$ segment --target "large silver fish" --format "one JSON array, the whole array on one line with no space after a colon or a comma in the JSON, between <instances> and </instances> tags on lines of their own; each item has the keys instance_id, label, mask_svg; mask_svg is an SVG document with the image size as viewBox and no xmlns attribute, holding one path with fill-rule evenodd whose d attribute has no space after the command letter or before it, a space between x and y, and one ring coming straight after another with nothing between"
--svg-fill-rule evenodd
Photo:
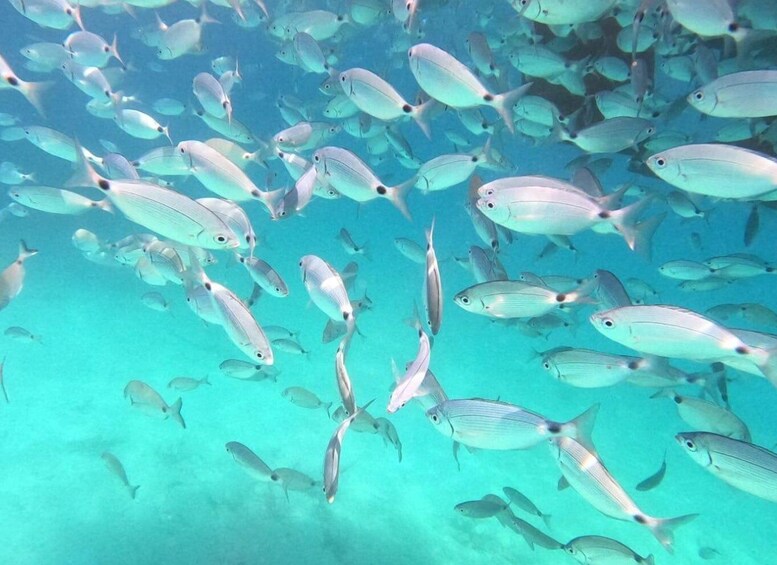
<instances>
[{"instance_id":1,"label":"large silver fish","mask_svg":"<svg viewBox=\"0 0 777 565\"><path fill-rule=\"evenodd\" d=\"M747 442L707 432L684 432L674 436L678 443L693 460L722 480L739 489L770 501L777 502L777 454L766 449Z\"/></svg>"},{"instance_id":2,"label":"large silver fish","mask_svg":"<svg viewBox=\"0 0 777 565\"><path fill-rule=\"evenodd\" d=\"M656 518L646 514L640 509L606 468L595 453L570 437L552 437L549 441L551 451L558 464L565 479L581 496L595 508L606 515L619 520L632 521L649 529L659 542L671 553L673 552L673 530L695 518L696 514L687 515L670 519Z\"/></svg>"}]
</instances>

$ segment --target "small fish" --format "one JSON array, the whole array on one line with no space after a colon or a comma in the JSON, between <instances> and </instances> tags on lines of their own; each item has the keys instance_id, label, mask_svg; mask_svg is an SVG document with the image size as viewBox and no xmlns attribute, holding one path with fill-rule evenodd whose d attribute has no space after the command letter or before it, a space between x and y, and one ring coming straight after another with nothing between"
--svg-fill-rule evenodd
<instances>
[{"instance_id":1,"label":"small fish","mask_svg":"<svg viewBox=\"0 0 777 565\"><path fill-rule=\"evenodd\" d=\"M454 508L455 511L469 518L477 519L481 519L493 517L500 513L505 511L508 507L508 503L499 503L489 500L482 500L469 501L456 504Z\"/></svg>"},{"instance_id":2,"label":"small fish","mask_svg":"<svg viewBox=\"0 0 777 565\"><path fill-rule=\"evenodd\" d=\"M152 415L163 416L165 420L169 418L179 424L185 429L186 425L180 412L182 405L182 399L178 398L172 405L168 405L157 391L156 391L147 384L138 380L132 380L126 386L124 390L124 397L130 400L131 405L141 409Z\"/></svg>"},{"instance_id":3,"label":"small fish","mask_svg":"<svg viewBox=\"0 0 777 565\"><path fill-rule=\"evenodd\" d=\"M33 342L42 343L40 335L34 334L28 330L22 327L17 326L13 326L8 328L3 332L5 336L19 341L28 342Z\"/></svg>"},{"instance_id":4,"label":"small fish","mask_svg":"<svg viewBox=\"0 0 777 565\"><path fill-rule=\"evenodd\" d=\"M347 416L356 413L356 403L350 378L345 363L345 357L348 341L344 340L338 346L335 358L335 371L337 387Z\"/></svg>"},{"instance_id":5,"label":"small fish","mask_svg":"<svg viewBox=\"0 0 777 565\"><path fill-rule=\"evenodd\" d=\"M170 304L164 297L164 296L157 292L148 292L141 296L141 302L150 309L161 312L166 312L170 310Z\"/></svg>"},{"instance_id":6,"label":"small fish","mask_svg":"<svg viewBox=\"0 0 777 565\"><path fill-rule=\"evenodd\" d=\"M252 476L260 481L269 482L273 481L273 470L264 463L253 451L243 444L235 441L232 441L225 444L226 451L232 455L233 459L240 465Z\"/></svg>"},{"instance_id":7,"label":"small fish","mask_svg":"<svg viewBox=\"0 0 777 565\"><path fill-rule=\"evenodd\" d=\"M2 391L6 404L9 404L9 400L5 386L4 379L4 374L3 370L6 362L6 358L5 356L0 364L0 388Z\"/></svg>"},{"instance_id":8,"label":"small fish","mask_svg":"<svg viewBox=\"0 0 777 565\"><path fill-rule=\"evenodd\" d=\"M219 367L222 372L227 376L240 380L248 380L259 381L267 379L271 380L275 383L279 372L277 368L267 365L255 364L241 360L230 359L222 362Z\"/></svg>"},{"instance_id":9,"label":"small fish","mask_svg":"<svg viewBox=\"0 0 777 565\"><path fill-rule=\"evenodd\" d=\"M106 451L102 453L101 457L105 462L109 470L119 478L127 489L131 498L135 499L137 490L141 485L131 485L129 481L124 467L118 458L110 452Z\"/></svg>"},{"instance_id":10,"label":"small fish","mask_svg":"<svg viewBox=\"0 0 777 565\"><path fill-rule=\"evenodd\" d=\"M172 379L167 386L172 389L178 391L190 391L195 389L204 384L211 385L207 376L206 376L201 379L196 379L188 377L177 377Z\"/></svg>"},{"instance_id":11,"label":"small fish","mask_svg":"<svg viewBox=\"0 0 777 565\"><path fill-rule=\"evenodd\" d=\"M613 539L601 536L588 535L575 538L563 546L563 550L580 563L592 565L598 563L621 563L625 565L629 563L636 563L644 565L654 565L654 559L652 555L645 557L639 555L627 546Z\"/></svg>"},{"instance_id":12,"label":"small fish","mask_svg":"<svg viewBox=\"0 0 777 565\"><path fill-rule=\"evenodd\" d=\"M754 204L753 205L747 219L744 235L744 244L747 248L752 244L759 231L760 225L759 205Z\"/></svg>"},{"instance_id":13,"label":"small fish","mask_svg":"<svg viewBox=\"0 0 777 565\"><path fill-rule=\"evenodd\" d=\"M416 243L416 242L406 238L395 238L394 240L395 246L401 254L415 263L425 264L426 260L426 253L423 247Z\"/></svg>"},{"instance_id":14,"label":"small fish","mask_svg":"<svg viewBox=\"0 0 777 565\"><path fill-rule=\"evenodd\" d=\"M664 478L666 471L666 452L664 452L664 457L660 468L653 474L636 485L636 490L641 491L645 491L650 490L658 486Z\"/></svg>"},{"instance_id":15,"label":"small fish","mask_svg":"<svg viewBox=\"0 0 777 565\"><path fill-rule=\"evenodd\" d=\"M538 507L527 497L517 490L511 487L503 487L503 492L508 498L511 504L513 504L530 514L541 518L544 522L548 527L551 516L540 511Z\"/></svg>"},{"instance_id":16,"label":"small fish","mask_svg":"<svg viewBox=\"0 0 777 565\"><path fill-rule=\"evenodd\" d=\"M333 402L322 402L313 392L301 387L290 387L282 391L281 395L295 405L305 408L312 409L323 408L326 412L328 417L330 417L330 410Z\"/></svg>"},{"instance_id":17,"label":"small fish","mask_svg":"<svg viewBox=\"0 0 777 565\"><path fill-rule=\"evenodd\" d=\"M369 255L365 245L360 246L355 243L350 234L346 228L341 228L338 234L337 238L341 243L343 248L348 255L363 255L364 257L369 259Z\"/></svg>"},{"instance_id":18,"label":"small fish","mask_svg":"<svg viewBox=\"0 0 777 565\"><path fill-rule=\"evenodd\" d=\"M398 460L401 464L402 458L402 445L395 427L387 418L375 418L375 422L378 426L377 433L383 437L385 443L389 443L395 447L398 455Z\"/></svg>"},{"instance_id":19,"label":"small fish","mask_svg":"<svg viewBox=\"0 0 777 565\"><path fill-rule=\"evenodd\" d=\"M355 316L342 277L329 263L314 255L306 255L301 258L299 262L303 281L313 303L333 321L338 322L345 322L348 328L348 333L352 334L355 329Z\"/></svg>"}]
</instances>

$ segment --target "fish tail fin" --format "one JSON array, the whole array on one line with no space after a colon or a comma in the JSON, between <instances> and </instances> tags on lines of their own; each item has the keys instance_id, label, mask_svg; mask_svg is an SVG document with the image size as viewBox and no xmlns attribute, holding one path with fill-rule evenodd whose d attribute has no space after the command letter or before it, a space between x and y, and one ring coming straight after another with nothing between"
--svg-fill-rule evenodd
<instances>
[{"instance_id":1,"label":"fish tail fin","mask_svg":"<svg viewBox=\"0 0 777 565\"><path fill-rule=\"evenodd\" d=\"M677 528L691 521L696 518L699 514L690 514L674 518L666 519L660 519L652 518L642 515L634 518L638 520L644 520L644 522L656 538L669 553L673 553L674 531Z\"/></svg>"},{"instance_id":2,"label":"fish tail fin","mask_svg":"<svg viewBox=\"0 0 777 565\"><path fill-rule=\"evenodd\" d=\"M429 99L415 107L412 114L412 118L427 138L427 139L431 139L431 131L429 121L427 115L430 109L431 109L437 104L436 100L429 98Z\"/></svg>"},{"instance_id":3,"label":"fish tail fin","mask_svg":"<svg viewBox=\"0 0 777 565\"><path fill-rule=\"evenodd\" d=\"M84 27L81 15L80 6L77 2L74 6L70 6L71 10L71 16L76 23L82 31L85 31L85 27Z\"/></svg>"},{"instance_id":4,"label":"fish tail fin","mask_svg":"<svg viewBox=\"0 0 777 565\"><path fill-rule=\"evenodd\" d=\"M50 81L42 82L28 82L17 79L19 82L19 90L27 100L36 110L41 117L47 117L42 104L42 94L54 83Z\"/></svg>"},{"instance_id":5,"label":"fish tail fin","mask_svg":"<svg viewBox=\"0 0 777 565\"><path fill-rule=\"evenodd\" d=\"M758 363L758 367L767 379L777 388L777 348L765 350L765 357L762 362Z\"/></svg>"},{"instance_id":6,"label":"fish tail fin","mask_svg":"<svg viewBox=\"0 0 777 565\"><path fill-rule=\"evenodd\" d=\"M642 562L645 565L655 565L655 560L653 555L651 554L650 554L644 558Z\"/></svg>"},{"instance_id":7,"label":"fish tail fin","mask_svg":"<svg viewBox=\"0 0 777 565\"><path fill-rule=\"evenodd\" d=\"M515 128L513 112L513 107L516 101L526 94L533 83L529 82L517 88L501 94L495 95L489 105L491 105L503 119L505 125L513 135L515 132Z\"/></svg>"},{"instance_id":8,"label":"fish tail fin","mask_svg":"<svg viewBox=\"0 0 777 565\"><path fill-rule=\"evenodd\" d=\"M218 24L222 23L209 15L206 9L207 2L203 2L201 6L201 10L200 15L198 19L198 23L202 26L206 24Z\"/></svg>"},{"instance_id":9,"label":"fish tail fin","mask_svg":"<svg viewBox=\"0 0 777 565\"><path fill-rule=\"evenodd\" d=\"M86 152L77 139L75 143L76 163L76 172L65 182L65 187L98 187L101 182L106 180L97 173L94 168L89 162L86 157Z\"/></svg>"},{"instance_id":10,"label":"fish tail fin","mask_svg":"<svg viewBox=\"0 0 777 565\"><path fill-rule=\"evenodd\" d=\"M24 240L20 240L19 249L19 254L17 260L22 262L38 253L38 250L36 249L29 248Z\"/></svg>"},{"instance_id":11,"label":"fish tail fin","mask_svg":"<svg viewBox=\"0 0 777 565\"><path fill-rule=\"evenodd\" d=\"M140 485L128 485L127 487L131 498L134 500L136 497L136 493L137 491L140 487Z\"/></svg>"},{"instance_id":12,"label":"fish tail fin","mask_svg":"<svg viewBox=\"0 0 777 565\"><path fill-rule=\"evenodd\" d=\"M124 69L126 66L120 55L118 49L117 36L115 33L110 47L110 52L113 57L121 64Z\"/></svg>"},{"instance_id":13,"label":"fish tail fin","mask_svg":"<svg viewBox=\"0 0 777 565\"><path fill-rule=\"evenodd\" d=\"M186 429L186 425L184 420L180 412L182 407L182 398L179 397L169 408L169 417L178 423L182 426L182 428Z\"/></svg>"},{"instance_id":14,"label":"fish tail fin","mask_svg":"<svg viewBox=\"0 0 777 565\"><path fill-rule=\"evenodd\" d=\"M286 195L286 190L282 188L270 191L259 191L257 197L265 206L273 217L275 216L278 208Z\"/></svg>"},{"instance_id":15,"label":"fish tail fin","mask_svg":"<svg viewBox=\"0 0 777 565\"><path fill-rule=\"evenodd\" d=\"M548 529L550 529L551 528L550 523L551 515L547 514L543 514L542 513L541 518Z\"/></svg>"},{"instance_id":16,"label":"fish tail fin","mask_svg":"<svg viewBox=\"0 0 777 565\"><path fill-rule=\"evenodd\" d=\"M326 411L328 418L332 419L331 418L331 412L330 414L331 408L333 403L331 401L329 402L321 404L324 406L324 407Z\"/></svg>"},{"instance_id":17,"label":"fish tail fin","mask_svg":"<svg viewBox=\"0 0 777 565\"><path fill-rule=\"evenodd\" d=\"M414 185L417 179L414 175L411 179L399 185L397 185L388 190L388 194L389 198L392 203L402 214L405 218L412 222L412 217L406 203L406 198L407 194Z\"/></svg>"},{"instance_id":18,"label":"fish tail fin","mask_svg":"<svg viewBox=\"0 0 777 565\"><path fill-rule=\"evenodd\" d=\"M113 206L108 198L103 198L103 199L94 203L94 206L105 212L113 214L116 213Z\"/></svg>"},{"instance_id":19,"label":"fish tail fin","mask_svg":"<svg viewBox=\"0 0 777 565\"><path fill-rule=\"evenodd\" d=\"M569 422L574 434L574 438L584 447L591 452L595 454L596 450L591 439L593 429L600 406L598 403L591 406L585 411Z\"/></svg>"},{"instance_id":20,"label":"fish tail fin","mask_svg":"<svg viewBox=\"0 0 777 565\"><path fill-rule=\"evenodd\" d=\"M207 374L201 381L201 383L211 386L212 384L209 379L209 377Z\"/></svg>"},{"instance_id":21,"label":"fish tail fin","mask_svg":"<svg viewBox=\"0 0 777 565\"><path fill-rule=\"evenodd\" d=\"M645 236L640 234L637 222L638 217L652 201L653 197L647 197L617 210L610 211L607 220L622 236L631 250L635 251L637 247L637 241L639 240L642 247L645 243ZM640 229L644 231L649 231L644 226ZM657 226L652 226L654 231ZM652 232L647 235L652 237ZM650 224L646 227L650 229Z\"/></svg>"}]
</instances>

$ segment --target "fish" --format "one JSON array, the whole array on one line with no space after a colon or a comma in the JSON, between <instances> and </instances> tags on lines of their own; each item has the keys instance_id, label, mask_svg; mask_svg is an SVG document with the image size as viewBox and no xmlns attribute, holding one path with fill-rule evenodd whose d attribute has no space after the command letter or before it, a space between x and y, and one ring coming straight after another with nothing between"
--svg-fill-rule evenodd
<instances>
[{"instance_id":1,"label":"fish","mask_svg":"<svg viewBox=\"0 0 777 565\"><path fill-rule=\"evenodd\" d=\"M653 395L652 398L666 397L674 401L679 415L685 423L693 428L718 434L748 442L752 441L750 432L746 424L731 411L705 399L682 395L670 389L662 389Z\"/></svg>"},{"instance_id":2,"label":"fish","mask_svg":"<svg viewBox=\"0 0 777 565\"><path fill-rule=\"evenodd\" d=\"M457 293L454 298L455 303L468 312L498 319L529 318L543 315L569 304L584 303L588 300L585 290L580 289L567 293L560 293L546 287L515 280L496 280L477 284Z\"/></svg>"},{"instance_id":3,"label":"fish","mask_svg":"<svg viewBox=\"0 0 777 565\"><path fill-rule=\"evenodd\" d=\"M166 312L170 310L170 303L166 300L164 296L157 292L149 292L141 295L141 302L150 309L161 312Z\"/></svg>"},{"instance_id":4,"label":"fish","mask_svg":"<svg viewBox=\"0 0 777 565\"><path fill-rule=\"evenodd\" d=\"M107 451L101 453L101 457L110 471L118 477L127 489L130 496L133 500L136 498L136 493L140 485L132 485L129 481L123 465L119 459L113 454Z\"/></svg>"},{"instance_id":5,"label":"fish","mask_svg":"<svg viewBox=\"0 0 777 565\"><path fill-rule=\"evenodd\" d=\"M777 384L777 356L769 349L749 346L728 329L691 310L669 305L636 305L621 307L592 314L590 320L595 329L610 339L644 353L666 357L706 361L736 362L742 360L756 367L773 382Z\"/></svg>"},{"instance_id":6,"label":"fish","mask_svg":"<svg viewBox=\"0 0 777 565\"><path fill-rule=\"evenodd\" d=\"M482 499L478 500L468 501L456 504L454 508L455 511L469 518L480 519L493 517L500 513L505 511L508 507L508 503L499 503Z\"/></svg>"},{"instance_id":7,"label":"fish","mask_svg":"<svg viewBox=\"0 0 777 565\"><path fill-rule=\"evenodd\" d=\"M654 174L666 182L690 193L737 200L758 200L771 199L771 193L777 192L777 160L764 154L748 149L732 145L701 143L677 146L649 156L644 163Z\"/></svg>"},{"instance_id":8,"label":"fish","mask_svg":"<svg viewBox=\"0 0 777 565\"><path fill-rule=\"evenodd\" d=\"M636 563L646 565L654 565L654 557L650 555L643 557L624 544L616 540L602 536L587 535L574 538L562 546L564 551L580 563L586 564L603 563Z\"/></svg>"},{"instance_id":9,"label":"fish","mask_svg":"<svg viewBox=\"0 0 777 565\"><path fill-rule=\"evenodd\" d=\"M14 187L8 194L13 200L29 208L54 214L73 215L79 215L94 209L100 209L107 212L112 212L113 208L109 200L105 198L99 201L95 201L76 193L52 187L35 185Z\"/></svg>"},{"instance_id":10,"label":"fish","mask_svg":"<svg viewBox=\"0 0 777 565\"><path fill-rule=\"evenodd\" d=\"M426 116L435 101L431 99L419 105L410 104L387 82L367 69L359 68L351 68L340 73L338 77L343 91L354 104L365 113L384 121L392 121L401 119L412 118L427 138L432 138Z\"/></svg>"},{"instance_id":11,"label":"fish","mask_svg":"<svg viewBox=\"0 0 777 565\"><path fill-rule=\"evenodd\" d=\"M34 334L25 328L17 326L10 326L4 332L4 336L20 341L42 343L42 339L40 335Z\"/></svg>"},{"instance_id":12,"label":"fish","mask_svg":"<svg viewBox=\"0 0 777 565\"><path fill-rule=\"evenodd\" d=\"M79 159L79 169L66 185L71 186L90 186L99 188L115 208L119 210L131 221L180 243L210 249L232 249L239 246L237 238L228 226L214 213L186 195L150 182L139 180L109 180L96 173L93 167L87 163L82 155Z\"/></svg>"},{"instance_id":13,"label":"fish","mask_svg":"<svg viewBox=\"0 0 777 565\"><path fill-rule=\"evenodd\" d=\"M245 267L251 278L261 289L273 296L282 298L288 296L289 292L288 288L284 280L276 270L265 261L257 257L248 256L248 257L237 254L237 260Z\"/></svg>"},{"instance_id":14,"label":"fish","mask_svg":"<svg viewBox=\"0 0 777 565\"><path fill-rule=\"evenodd\" d=\"M229 359L222 362L219 366L220 370L227 376L240 380L250 380L259 381L267 379L276 381L279 372L277 368L269 365L256 364L241 360Z\"/></svg>"},{"instance_id":15,"label":"fish","mask_svg":"<svg viewBox=\"0 0 777 565\"><path fill-rule=\"evenodd\" d=\"M195 389L204 384L211 385L207 376L206 376L201 379L196 379L188 377L177 377L172 379L168 384L168 388L179 391L190 391Z\"/></svg>"},{"instance_id":16,"label":"fish","mask_svg":"<svg viewBox=\"0 0 777 565\"><path fill-rule=\"evenodd\" d=\"M687 97L688 104L698 111L708 115L727 118L749 118L768 117L777 115L777 108L773 101L773 93L777 91L777 72L769 70L753 70L749 71L734 72L717 78L692 92Z\"/></svg>"},{"instance_id":17,"label":"fish","mask_svg":"<svg viewBox=\"0 0 777 565\"><path fill-rule=\"evenodd\" d=\"M26 272L24 264L26 260L38 253L38 250L29 248L22 239L19 245L19 251L16 259L0 273L0 311L8 306L12 300L18 296L23 289Z\"/></svg>"},{"instance_id":18,"label":"fish","mask_svg":"<svg viewBox=\"0 0 777 565\"><path fill-rule=\"evenodd\" d=\"M654 473L636 485L636 490L643 491L651 490L659 485L662 481L666 472L666 451L660 468Z\"/></svg>"},{"instance_id":19,"label":"fish","mask_svg":"<svg viewBox=\"0 0 777 565\"><path fill-rule=\"evenodd\" d=\"M530 514L541 518L545 524L545 525L549 527L551 515L541 512L537 507L529 498L517 490L511 487L503 487L503 491L505 495L511 503Z\"/></svg>"},{"instance_id":20,"label":"fish","mask_svg":"<svg viewBox=\"0 0 777 565\"><path fill-rule=\"evenodd\" d=\"M532 83L526 84L501 94L495 94L489 91L472 72L471 70L449 53L431 44L421 43L411 47L408 51L409 69L423 91L443 104L456 108L471 108L483 105L493 107L502 118L505 126L514 133L514 122L512 108L516 101L528 91Z\"/></svg>"},{"instance_id":21,"label":"fish","mask_svg":"<svg viewBox=\"0 0 777 565\"><path fill-rule=\"evenodd\" d=\"M172 405L168 405L155 389L143 382L138 380L130 380L124 389L124 397L130 400L131 406L139 408L152 415L161 416L165 419L170 419L178 423L181 427L185 429L186 425L181 413L182 399L178 398Z\"/></svg>"},{"instance_id":22,"label":"fish","mask_svg":"<svg viewBox=\"0 0 777 565\"><path fill-rule=\"evenodd\" d=\"M431 345L429 337L421 328L418 328L419 345L415 360L410 365L405 373L402 377L397 379L397 383L392 393L387 406L388 413L394 413L404 406L409 401L416 396L425 379L430 361L431 351Z\"/></svg>"},{"instance_id":23,"label":"fish","mask_svg":"<svg viewBox=\"0 0 777 565\"><path fill-rule=\"evenodd\" d=\"M424 280L423 291L426 320L427 325L433 336L439 332L441 324L443 311L443 298L439 265L433 243L433 235L435 222L433 218L431 227L426 233L427 244L426 251L426 275Z\"/></svg>"},{"instance_id":24,"label":"fish","mask_svg":"<svg viewBox=\"0 0 777 565\"><path fill-rule=\"evenodd\" d=\"M20 79L2 56L0 56L0 90L9 89L15 90L22 94L25 98L36 110L41 116L45 115L41 99L43 93L53 83L47 82L28 82Z\"/></svg>"},{"instance_id":25,"label":"fish","mask_svg":"<svg viewBox=\"0 0 777 565\"><path fill-rule=\"evenodd\" d=\"M599 459L597 455L569 436L560 436L548 439L551 451L567 481L588 503L607 516L621 520L632 521L647 528L669 553L673 553L673 530L693 520L697 515L691 514L669 519L656 518L644 513L628 495Z\"/></svg>"},{"instance_id":26,"label":"fish","mask_svg":"<svg viewBox=\"0 0 777 565\"><path fill-rule=\"evenodd\" d=\"M777 454L754 444L708 432L683 432L674 436L677 442L694 461L731 486L769 501L777 502Z\"/></svg>"},{"instance_id":27,"label":"fish","mask_svg":"<svg viewBox=\"0 0 777 565\"><path fill-rule=\"evenodd\" d=\"M352 334L356 326L355 318L352 306L341 275L330 264L314 255L305 255L299 261L303 282L313 303L334 322L344 322L348 329L348 334Z\"/></svg>"},{"instance_id":28,"label":"fish","mask_svg":"<svg viewBox=\"0 0 777 565\"><path fill-rule=\"evenodd\" d=\"M453 399L444 401L426 412L427 417L437 431L464 445L476 448L502 450L527 449L540 443L548 437L567 436L579 438L583 443L590 444L590 435L598 410L598 405L593 406L569 422L556 422L521 407L504 402L479 399Z\"/></svg>"},{"instance_id":29,"label":"fish","mask_svg":"<svg viewBox=\"0 0 777 565\"><path fill-rule=\"evenodd\" d=\"M330 186L346 197L361 203L380 198L388 199L407 219L411 221L411 216L405 201L406 194L415 183L415 177L411 177L407 182L394 186L388 186L375 175L371 168L352 152L339 147L327 146L314 151L312 158L317 177L320 182Z\"/></svg>"},{"instance_id":30,"label":"fish","mask_svg":"<svg viewBox=\"0 0 777 565\"><path fill-rule=\"evenodd\" d=\"M426 254L424 248L422 247L414 241L406 238L395 238L394 241L395 246L400 253L414 263L425 264L426 260Z\"/></svg>"},{"instance_id":31,"label":"fish","mask_svg":"<svg viewBox=\"0 0 777 565\"><path fill-rule=\"evenodd\" d=\"M338 346L335 357L335 370L336 382L343 406L346 412L346 417L356 413L356 403L353 390L352 383L345 364L345 357L348 344L348 340L344 340Z\"/></svg>"},{"instance_id":32,"label":"fish","mask_svg":"<svg viewBox=\"0 0 777 565\"><path fill-rule=\"evenodd\" d=\"M282 391L281 395L292 403L300 407L312 409L323 408L326 412L328 417L330 417L330 409L332 405L332 402L323 402L312 392L304 388L294 386L296 387L289 387Z\"/></svg>"},{"instance_id":33,"label":"fish","mask_svg":"<svg viewBox=\"0 0 777 565\"><path fill-rule=\"evenodd\" d=\"M324 471L323 475L324 491L325 496L328 503L332 504L339 489L339 473L342 444L345 434L350 426L360 413L366 409L372 401L371 401L340 423L331 437L326 449L324 459Z\"/></svg>"},{"instance_id":34,"label":"fish","mask_svg":"<svg viewBox=\"0 0 777 565\"><path fill-rule=\"evenodd\" d=\"M263 482L272 482L274 471L249 448L240 442L230 441L225 444L226 451L230 454L237 463L245 469L248 474L257 479Z\"/></svg>"},{"instance_id":35,"label":"fish","mask_svg":"<svg viewBox=\"0 0 777 565\"><path fill-rule=\"evenodd\" d=\"M3 370L6 362L6 358L4 355L2 362L0 362L0 388L2 391L5 402L8 404L10 403L5 386L4 378L4 374Z\"/></svg>"}]
</instances>

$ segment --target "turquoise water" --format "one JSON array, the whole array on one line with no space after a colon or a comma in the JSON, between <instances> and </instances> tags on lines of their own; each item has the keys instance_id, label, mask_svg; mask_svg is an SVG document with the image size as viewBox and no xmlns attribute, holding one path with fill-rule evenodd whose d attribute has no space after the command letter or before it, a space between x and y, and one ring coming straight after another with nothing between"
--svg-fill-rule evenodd
<instances>
[{"instance_id":1,"label":"turquoise water","mask_svg":"<svg viewBox=\"0 0 777 565\"><path fill-rule=\"evenodd\" d=\"M276 350L277 381L243 382L222 375L219 363L242 357L220 328L203 324L187 307L181 287L150 288L124 266L88 263L69 241L75 229L86 228L108 242L146 230L117 215L95 211L75 218L32 211L25 218L9 217L0 223L0 267L15 260L19 239L40 252L27 262L23 292L0 312L0 329L18 325L42 337L39 344L0 336L9 404L0 406L0 515L3 519L0 562L19 564L166 563L572 563L562 551L531 550L522 538L493 519L471 520L453 511L453 505L513 486L552 516L549 529L535 517L522 517L561 542L590 533L614 538L661 563L700 563L699 548L714 547L716 563L770 563L774 556L775 505L732 488L689 460L672 436L688 428L668 400L650 400L653 391L624 384L604 389L574 389L545 374L535 353L563 345L626 354L631 351L604 338L586 321L593 304L576 313L573 330L558 328L547 337L529 338L517 328L464 312L452 297L475 282L454 260L479 241L464 210L465 184L441 192L409 195L412 223L382 199L360 206L348 200L314 200L301 215L273 223L259 204L245 205L261 241L256 253L276 268L290 287L287 299L264 296L252 310L261 325L281 325L298 333L307 357ZM431 367L450 398L500 398L564 422L596 403L601 404L593 438L603 462L646 513L663 518L698 512L699 518L677 530L674 555L667 554L645 528L601 515L571 489L557 491L558 467L545 445L514 452L459 450L459 470L448 440L432 428L421 409L412 404L390 416L384 410L393 380L391 359L400 364L415 357L418 336L405 322L420 301L425 268L409 261L394 248L394 237L407 237L421 243L433 219L444 294L443 326L434 341ZM538 260L547 239L519 234L498 255L512 279L524 271L582 277L606 268L623 280L637 276L659 291L654 301L700 311L725 302L756 302L777 309L769 276L743 280L711 292L685 293L656 270L665 261L746 252L772 260L775 215L762 208L760 233L748 249L741 242L749 204L707 201L709 219L684 220L670 213L655 234L651 261L629 251L621 238L586 231L572 238L579 254L562 250ZM204 53L161 62L131 34L136 27L154 22L151 9L110 15L83 7L84 27L107 38L117 32L120 53L132 70L117 88L141 100L145 112L163 95L192 105L191 78L221 55L238 56L244 78L233 94L234 115L265 140L285 126L274 104L278 94L291 94L318 109L326 98L316 89L322 78L281 63L273 56L278 47L262 28L239 29L225 8L208 5L208 12L223 23L204 29ZM355 336L346 360L359 405L375 398L370 413L391 419L403 444L403 460L380 436L348 432L342 451L340 487L335 504L328 504L319 489L291 493L250 477L224 449L229 440L244 443L272 467L292 467L320 481L325 447L337 425L323 411L298 408L280 395L286 387L301 386L338 405L333 366L336 343L321 344L321 332L328 318L311 304L299 274L299 257L315 253L340 270L351 260L335 237L343 226L370 250L371 260L358 255L357 299L365 290L374 306L357 318L362 336ZM17 92L0 92L0 111L19 117L20 124L53 127L101 154L99 139L113 141L130 160L167 142L137 140L83 109L88 99L56 71L50 77L27 70L18 49L36 41L62 42L68 32L39 27L4 3L0 8L0 53L24 80L54 80L44 99L47 118L38 117ZM338 69L361 66L382 74L408 99L417 91L402 47L388 57L388 45L408 40L395 20L388 16L371 28L353 27L337 41L321 42L336 49ZM430 4L421 14L426 40L469 62L463 40L472 29L496 34L519 19L505 2L493 2L494 16L473 17L471 2ZM749 425L754 443L772 449L776 440L773 385L731 369L729 390L733 410ZM570 177L564 165L582 153L570 144L537 143L504 132L493 142L515 165L514 173ZM2 156L44 184L63 186L73 167L24 141L1 142ZM421 162L455 150L442 134L448 128L482 146L487 137L467 134L450 112L433 120L431 142L410 122L400 126ZM187 429L132 408L121 392L134 378L150 384L170 403L181 395ZM654 177L628 173L629 154L618 154L601 180L606 191L630 180L666 195L671 188ZM703 142L724 122L686 110L671 121L657 121L658 130L682 130ZM218 262L207 274L244 297L252 290L247 274L226 253L216 252ZM197 118L157 116L176 141L214 137ZM374 167L387 184L398 184L413 175L388 156ZM107 450L119 458L138 493L134 500L100 457ZM638 493L633 486L658 469L665 451L668 475L657 489ZM208 377L212 385L180 393L166 387L177 376ZM656 90L665 96L684 96L692 87L656 74ZM148 291L160 291L172 305L169 313L152 312L139 299ZM157 11L168 24L198 13L181 3ZM330 142L366 157L365 143L342 132ZM177 178L175 188L198 198L209 194L196 180ZM291 184L278 162L270 162L275 188ZM267 170L253 166L247 170L258 186L264 186ZM320 2L300 2L293 9L345 8ZM686 371L704 371L705 365L676 361ZM691 232L701 233L702 249L690 245ZM291 4L270 6L271 14L292 10ZM480 171L486 181L509 174ZM0 208L12 201L2 194Z\"/></svg>"}]
</instances>

